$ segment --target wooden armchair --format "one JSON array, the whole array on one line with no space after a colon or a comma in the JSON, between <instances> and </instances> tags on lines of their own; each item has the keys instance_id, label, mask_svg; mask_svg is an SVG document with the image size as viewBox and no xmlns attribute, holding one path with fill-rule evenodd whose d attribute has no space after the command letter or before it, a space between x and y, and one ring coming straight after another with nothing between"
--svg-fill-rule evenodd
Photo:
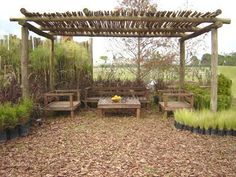
<instances>
[{"instance_id":1,"label":"wooden armchair","mask_svg":"<svg viewBox=\"0 0 236 177\"><path fill-rule=\"evenodd\" d=\"M47 111L70 111L71 113L71 117L74 117L74 110L81 104L80 99L80 91L78 90L55 90L44 94L44 100L45 108L43 108Z\"/></svg>"},{"instance_id":2,"label":"wooden armchair","mask_svg":"<svg viewBox=\"0 0 236 177\"><path fill-rule=\"evenodd\" d=\"M170 111L174 111L178 109L193 109L194 107L194 98L193 94L184 90L163 90L165 91L160 91L160 101L158 106L162 112L163 110L164 112L164 116L167 117L167 112Z\"/></svg>"}]
</instances>

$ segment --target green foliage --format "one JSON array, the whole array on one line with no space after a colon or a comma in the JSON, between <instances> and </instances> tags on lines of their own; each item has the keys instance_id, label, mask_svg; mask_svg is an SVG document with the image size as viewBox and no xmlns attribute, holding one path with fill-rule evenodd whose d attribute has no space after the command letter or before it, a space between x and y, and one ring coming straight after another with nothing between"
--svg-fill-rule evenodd
<instances>
[{"instance_id":1,"label":"green foliage","mask_svg":"<svg viewBox=\"0 0 236 177\"><path fill-rule=\"evenodd\" d=\"M201 59L201 65L206 66L210 66L211 64L211 55L207 53L203 55Z\"/></svg>"},{"instance_id":2,"label":"green foliage","mask_svg":"<svg viewBox=\"0 0 236 177\"><path fill-rule=\"evenodd\" d=\"M39 46L32 51L30 55L31 63L31 64L33 71L40 72L38 71L43 71L49 69L49 64L50 52L50 48L45 46L41 46L43 45Z\"/></svg>"},{"instance_id":3,"label":"green foliage","mask_svg":"<svg viewBox=\"0 0 236 177\"><path fill-rule=\"evenodd\" d=\"M1 104L0 109L0 130L3 130L5 127L5 110L3 106Z\"/></svg>"},{"instance_id":4,"label":"green foliage","mask_svg":"<svg viewBox=\"0 0 236 177\"><path fill-rule=\"evenodd\" d=\"M221 66L236 66L236 52L233 52L233 53L222 55L218 55L218 65ZM211 64L211 54L206 54L208 53L204 54L203 55L201 59L201 64L205 66L210 66Z\"/></svg>"},{"instance_id":5,"label":"green foliage","mask_svg":"<svg viewBox=\"0 0 236 177\"><path fill-rule=\"evenodd\" d=\"M19 71L20 63L19 57L20 59L20 39L16 38L16 36L9 35L9 47L8 49L7 44L0 45L0 55L2 59L1 63L2 67L4 65L12 66L13 71L16 73L20 72Z\"/></svg>"},{"instance_id":6,"label":"green foliage","mask_svg":"<svg viewBox=\"0 0 236 177\"><path fill-rule=\"evenodd\" d=\"M217 106L218 110L222 110L229 109L231 106L232 98L231 91L232 81L227 78L222 74L221 73L218 77L218 95ZM198 85L190 84L185 84L185 89L193 93L194 95L194 107L199 110L204 109L209 109L210 107L210 90L207 88L202 88Z\"/></svg>"},{"instance_id":7,"label":"green foliage","mask_svg":"<svg viewBox=\"0 0 236 177\"><path fill-rule=\"evenodd\" d=\"M224 95L231 96L231 91L232 81L222 74L218 75L218 95Z\"/></svg>"},{"instance_id":8,"label":"green foliage","mask_svg":"<svg viewBox=\"0 0 236 177\"><path fill-rule=\"evenodd\" d=\"M6 103L2 105L1 104L2 108L0 109L4 109L2 113L3 118L5 127L14 127L16 126L18 122L17 111L16 106L9 104L11 103Z\"/></svg>"},{"instance_id":9,"label":"green foliage","mask_svg":"<svg viewBox=\"0 0 236 177\"><path fill-rule=\"evenodd\" d=\"M61 84L62 82L63 86L62 87L65 87L65 85L69 88L73 88L77 86L79 82L80 84L88 82L89 78L91 75L92 69L89 58L89 55L85 47L84 47L73 41L65 41L67 42L63 42L56 44L55 48L56 52L56 56L57 60L55 68L56 68L56 82L59 87L61 87L60 83Z\"/></svg>"},{"instance_id":10,"label":"green foliage","mask_svg":"<svg viewBox=\"0 0 236 177\"><path fill-rule=\"evenodd\" d=\"M183 110L178 110L174 113L175 121L176 121L182 124L187 125L194 127L198 127L207 129L211 128L216 129L214 128L218 128L221 130L225 129L229 130L234 129L232 130L236 130L236 110L226 110L216 113L211 112L208 110L204 110L193 112L195 111Z\"/></svg>"},{"instance_id":11,"label":"green foliage","mask_svg":"<svg viewBox=\"0 0 236 177\"><path fill-rule=\"evenodd\" d=\"M226 77L231 79L232 81L232 88L231 86L232 94L235 98L236 96L236 76L235 78L236 74L236 66L219 66L218 69L219 69L219 73L221 73L225 75Z\"/></svg>"},{"instance_id":12,"label":"green foliage","mask_svg":"<svg viewBox=\"0 0 236 177\"><path fill-rule=\"evenodd\" d=\"M17 117L19 118L19 122L22 123L24 123L28 121L30 117L31 111L32 113L33 105L33 101L29 99L25 99L16 107L17 111Z\"/></svg>"},{"instance_id":13,"label":"green foliage","mask_svg":"<svg viewBox=\"0 0 236 177\"><path fill-rule=\"evenodd\" d=\"M33 107L33 103L32 100L28 99L26 99L21 102L21 103L14 105L8 102L1 105L0 106L0 129L3 129L9 127L14 127L18 124L20 123L24 123L28 121Z\"/></svg>"}]
</instances>

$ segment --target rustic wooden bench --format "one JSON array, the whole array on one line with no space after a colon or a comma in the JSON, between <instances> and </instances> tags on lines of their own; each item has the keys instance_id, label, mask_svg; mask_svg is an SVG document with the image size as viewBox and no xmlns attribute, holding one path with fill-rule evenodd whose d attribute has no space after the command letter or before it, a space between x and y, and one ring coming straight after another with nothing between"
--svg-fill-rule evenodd
<instances>
[{"instance_id":1,"label":"rustic wooden bench","mask_svg":"<svg viewBox=\"0 0 236 177\"><path fill-rule=\"evenodd\" d=\"M44 94L44 100L45 108L44 106L45 111L70 111L71 113L71 117L74 117L74 112L77 107L81 104L80 99L80 91L78 90L55 90Z\"/></svg>"},{"instance_id":2,"label":"rustic wooden bench","mask_svg":"<svg viewBox=\"0 0 236 177\"><path fill-rule=\"evenodd\" d=\"M86 87L84 91L84 97L83 101L86 107L88 107L88 103L98 103L99 99L102 97L110 97L116 95L122 96L125 97L132 97L136 98L143 104L149 105L150 103L150 101L149 90L145 88L141 87Z\"/></svg>"},{"instance_id":3,"label":"rustic wooden bench","mask_svg":"<svg viewBox=\"0 0 236 177\"><path fill-rule=\"evenodd\" d=\"M174 111L178 109L193 109L194 107L194 99L193 94L188 92L184 90L176 90L170 89L172 90L160 90L159 93L160 101L158 106L162 112L163 110L164 112L164 117L167 117L167 112L170 111Z\"/></svg>"}]
</instances>

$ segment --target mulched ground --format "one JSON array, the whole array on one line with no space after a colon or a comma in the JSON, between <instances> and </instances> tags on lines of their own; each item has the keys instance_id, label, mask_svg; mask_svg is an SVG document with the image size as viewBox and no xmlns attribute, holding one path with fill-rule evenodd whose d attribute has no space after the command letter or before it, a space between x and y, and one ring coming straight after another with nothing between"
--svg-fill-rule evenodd
<instances>
[{"instance_id":1,"label":"mulched ground","mask_svg":"<svg viewBox=\"0 0 236 177\"><path fill-rule=\"evenodd\" d=\"M113 116L101 118L96 110L91 110L87 111L80 111L75 119L59 117L46 121L42 126L34 127L28 137L11 140L4 144L0 144L0 176L18 176L22 177L27 176L44 176L48 177L55 176L120 176L164 176L169 177L178 176L201 176L205 177L214 176L229 176L236 177L236 137L231 137L207 136L194 134L184 131L176 130L173 125L173 118L164 119L156 113L142 112L142 118Z\"/></svg>"}]
</instances>

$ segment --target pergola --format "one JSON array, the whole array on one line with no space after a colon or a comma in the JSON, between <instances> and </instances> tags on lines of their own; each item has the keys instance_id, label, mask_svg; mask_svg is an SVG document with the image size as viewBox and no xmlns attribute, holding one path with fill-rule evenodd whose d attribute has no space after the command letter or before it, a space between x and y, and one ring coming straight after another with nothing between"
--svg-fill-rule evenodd
<instances>
[{"instance_id":1,"label":"pergola","mask_svg":"<svg viewBox=\"0 0 236 177\"><path fill-rule=\"evenodd\" d=\"M185 67L185 41L211 31L211 44L212 46L211 53L211 110L216 113L217 109L217 75L218 53L218 36L217 29L221 27L224 24L230 24L231 19L218 18L216 17L222 13L221 9L214 12L205 12L205 13L194 11L143 11L139 12L134 10L130 11L125 10L105 11L91 11L85 8L83 11L59 13L48 13L30 12L23 8L20 10L24 17L18 18L10 18L10 21L17 21L22 27L21 67L22 89L23 97L27 97L29 93L28 68L28 40L29 30L39 35L47 38L51 40L50 75L50 88L53 89L54 82L53 81L53 66L55 54L54 53L54 36L66 36L115 37L175 37L179 38L180 50L180 66L179 71L180 77L179 81L181 89L184 85Z\"/></svg>"}]
</instances>

